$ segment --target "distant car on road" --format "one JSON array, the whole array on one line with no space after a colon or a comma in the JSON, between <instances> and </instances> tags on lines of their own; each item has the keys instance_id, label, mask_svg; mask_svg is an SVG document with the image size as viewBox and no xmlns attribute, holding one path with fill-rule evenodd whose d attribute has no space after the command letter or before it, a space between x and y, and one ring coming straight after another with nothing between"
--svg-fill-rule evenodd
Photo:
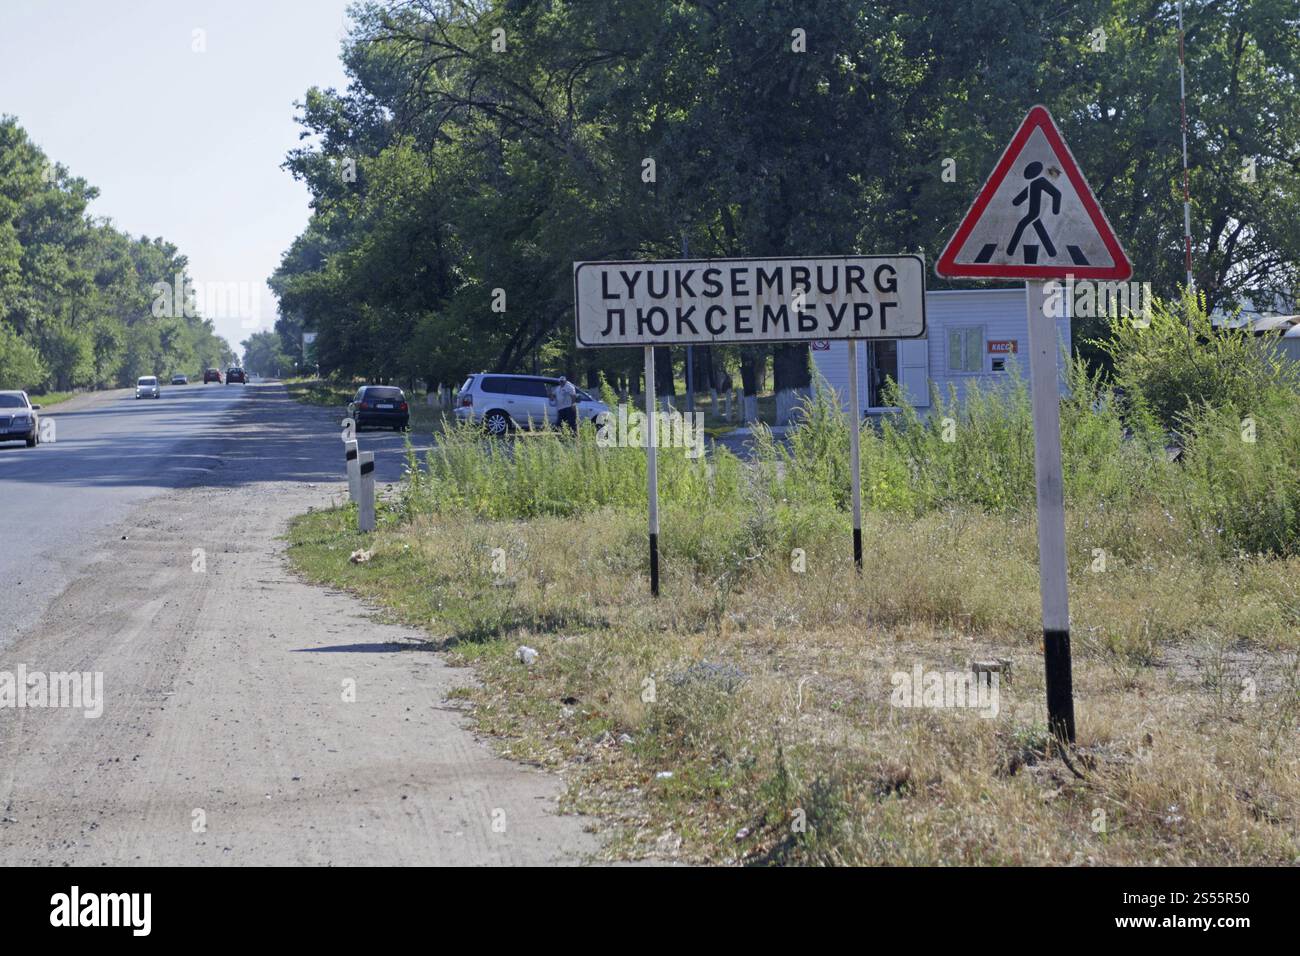
<instances>
[{"instance_id":1,"label":"distant car on road","mask_svg":"<svg viewBox=\"0 0 1300 956\"><path fill-rule=\"evenodd\" d=\"M138 379L135 396L137 400L143 398L148 398L159 399L161 396L161 388L156 376L143 376Z\"/></svg>"},{"instance_id":2,"label":"distant car on road","mask_svg":"<svg viewBox=\"0 0 1300 956\"><path fill-rule=\"evenodd\" d=\"M517 428L541 428L544 422L554 426L558 423L558 413L553 396L560 379L540 376L478 373L468 377L457 394L454 411L458 421L479 422L491 435L503 435ZM577 389L577 419L596 422L599 417L610 412L608 406L582 389Z\"/></svg>"},{"instance_id":3,"label":"distant car on road","mask_svg":"<svg viewBox=\"0 0 1300 956\"><path fill-rule=\"evenodd\" d=\"M348 406L348 414L353 420L357 429L369 426L393 428L395 430L406 430L409 426L409 407L402 390L398 387L369 385L359 388Z\"/></svg>"},{"instance_id":4,"label":"distant car on road","mask_svg":"<svg viewBox=\"0 0 1300 956\"><path fill-rule=\"evenodd\" d=\"M188 385L188 379L186 375L182 374L174 374L171 379L171 385Z\"/></svg>"},{"instance_id":5,"label":"distant car on road","mask_svg":"<svg viewBox=\"0 0 1300 956\"><path fill-rule=\"evenodd\" d=\"M237 382L241 384L247 384L247 377L244 369L239 367L229 367L226 373L226 384L231 384Z\"/></svg>"},{"instance_id":6,"label":"distant car on road","mask_svg":"<svg viewBox=\"0 0 1300 956\"><path fill-rule=\"evenodd\" d=\"M222 383L222 379L221 372L215 368L209 368L205 370L203 378L203 383L206 384L213 382L220 384Z\"/></svg>"},{"instance_id":7,"label":"distant car on road","mask_svg":"<svg viewBox=\"0 0 1300 956\"><path fill-rule=\"evenodd\" d=\"M24 391L0 391L0 442L23 440L28 448L35 447L40 442L39 417L35 412L42 407L38 404L32 404Z\"/></svg>"}]
</instances>

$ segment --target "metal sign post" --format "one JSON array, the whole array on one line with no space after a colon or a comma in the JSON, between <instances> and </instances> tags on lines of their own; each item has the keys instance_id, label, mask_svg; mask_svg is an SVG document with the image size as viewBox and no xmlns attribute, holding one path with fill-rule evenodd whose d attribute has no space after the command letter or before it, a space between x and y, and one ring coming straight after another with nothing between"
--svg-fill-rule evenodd
<instances>
[{"instance_id":1,"label":"metal sign post","mask_svg":"<svg viewBox=\"0 0 1300 956\"><path fill-rule=\"evenodd\" d=\"M657 419L655 407L655 366L653 346L645 346L644 351L646 388L645 393L645 411L647 419L646 436L648 486L648 524L651 592L654 597L659 597L659 558L658 543L659 529L657 463Z\"/></svg>"},{"instance_id":2,"label":"metal sign post","mask_svg":"<svg viewBox=\"0 0 1300 956\"><path fill-rule=\"evenodd\" d=\"M861 519L861 487L860 442L861 409L858 377L857 340L852 338L847 342L849 368L848 381L849 385L851 418L850 423L851 489L853 529L853 549L855 566L860 573L863 566Z\"/></svg>"},{"instance_id":3,"label":"metal sign post","mask_svg":"<svg viewBox=\"0 0 1300 956\"><path fill-rule=\"evenodd\" d=\"M945 278L1015 278L1027 280L1026 289L1031 398L1035 440L1035 463L1041 604L1048 724L1059 741L1075 743L1063 489L1057 332L1054 316L1045 309L1047 280L1126 280L1132 273L1130 262L1046 107L1032 107L936 262L936 273Z\"/></svg>"},{"instance_id":4,"label":"metal sign post","mask_svg":"<svg viewBox=\"0 0 1300 956\"><path fill-rule=\"evenodd\" d=\"M1068 598L1068 575L1065 530L1063 475L1059 407L1058 342L1055 319L1044 309L1046 282L1031 281L1026 283L1029 355L1032 413L1035 437L1035 464L1041 605L1047 703L1050 729L1057 738L1074 743L1075 736Z\"/></svg>"}]
</instances>

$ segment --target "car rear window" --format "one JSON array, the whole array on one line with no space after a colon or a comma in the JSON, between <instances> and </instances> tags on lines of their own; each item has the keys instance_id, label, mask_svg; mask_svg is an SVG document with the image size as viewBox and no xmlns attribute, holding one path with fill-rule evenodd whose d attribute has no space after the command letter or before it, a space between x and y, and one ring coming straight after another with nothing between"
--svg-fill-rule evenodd
<instances>
[{"instance_id":1,"label":"car rear window","mask_svg":"<svg viewBox=\"0 0 1300 956\"><path fill-rule=\"evenodd\" d=\"M473 384L474 380L474 376L472 375L467 377L465 381L462 385L460 389L462 392L470 390Z\"/></svg>"},{"instance_id":2,"label":"car rear window","mask_svg":"<svg viewBox=\"0 0 1300 956\"><path fill-rule=\"evenodd\" d=\"M398 401L402 400L403 394L401 389L394 387L369 387L365 390L367 398L379 401L387 401L389 400Z\"/></svg>"}]
</instances>

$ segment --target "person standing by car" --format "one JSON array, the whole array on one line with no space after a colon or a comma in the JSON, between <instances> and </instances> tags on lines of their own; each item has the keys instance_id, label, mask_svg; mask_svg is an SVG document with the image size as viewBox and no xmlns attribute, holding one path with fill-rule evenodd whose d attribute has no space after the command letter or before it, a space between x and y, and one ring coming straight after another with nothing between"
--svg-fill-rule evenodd
<instances>
[{"instance_id":1,"label":"person standing by car","mask_svg":"<svg viewBox=\"0 0 1300 956\"><path fill-rule=\"evenodd\" d=\"M576 387L563 376L561 376L554 392L554 400L558 414L558 426L566 427L576 432L577 425L576 412L577 392Z\"/></svg>"}]
</instances>

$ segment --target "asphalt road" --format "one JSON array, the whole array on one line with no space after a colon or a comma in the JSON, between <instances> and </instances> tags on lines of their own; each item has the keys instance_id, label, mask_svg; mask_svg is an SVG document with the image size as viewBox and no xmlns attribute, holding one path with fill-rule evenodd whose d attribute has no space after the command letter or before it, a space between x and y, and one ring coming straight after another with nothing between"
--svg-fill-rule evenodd
<instances>
[{"instance_id":1,"label":"asphalt road","mask_svg":"<svg viewBox=\"0 0 1300 956\"><path fill-rule=\"evenodd\" d=\"M6 506L0 562L0 647L32 625L53 598L96 558L96 533L125 516L131 508L167 489L226 481L223 465L227 460L256 456L266 463L254 481L336 481L340 474L319 431L304 436L276 421L264 421L285 398L277 385L165 385L161 400L135 399L133 389L93 393L40 413L55 424L56 441L29 450L20 442L0 443L0 499ZM363 447L376 452L376 473L380 481L394 481L402 474L401 438L395 434L363 431ZM231 438L234 428L250 422L259 422L254 440ZM323 428L330 413L321 409L314 424ZM262 394L262 401L244 404Z\"/></svg>"},{"instance_id":2,"label":"asphalt road","mask_svg":"<svg viewBox=\"0 0 1300 956\"><path fill-rule=\"evenodd\" d=\"M7 505L0 598L0 674L84 674L103 683L98 708L0 705L0 865L202 864L533 864L579 862L597 847L581 819L553 813L562 784L554 777L500 758L471 732L448 696L471 678L430 650L423 632L381 622L349 595L303 583L286 567L284 531L293 515L343 499L347 491L337 411L298 405L276 384L168 388L157 402L110 392L52 409L58 439L53 445L0 447L0 499ZM364 430L361 447L375 452L380 485L397 480L403 465L402 435Z\"/></svg>"}]
</instances>

